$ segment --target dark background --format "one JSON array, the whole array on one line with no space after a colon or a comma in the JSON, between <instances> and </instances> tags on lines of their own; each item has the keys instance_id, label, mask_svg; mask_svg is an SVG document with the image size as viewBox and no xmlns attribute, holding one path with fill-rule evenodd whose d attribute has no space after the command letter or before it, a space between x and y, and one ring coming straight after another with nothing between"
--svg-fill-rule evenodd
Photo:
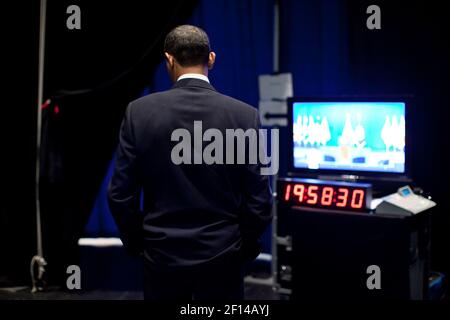
<instances>
[{"instance_id":1,"label":"dark background","mask_svg":"<svg viewBox=\"0 0 450 320\"><path fill-rule=\"evenodd\" d=\"M268 26L255 19L259 10L271 11L271 1L241 1L230 8L224 1L166 1L120 1L113 4L107 1L49 1L48 10L45 85L45 98L52 98L53 104L44 111L46 128L45 132L42 200L44 224L44 251L55 281L60 280L61 272L55 269L76 260L76 240L82 233L117 142L117 134L124 109L129 101L141 95L145 88L159 89L168 82L161 63L163 37L171 27L184 22L196 22L210 33L212 43L222 60L245 61L235 69L233 76L226 72L234 66L219 64L211 79L219 90L257 106L257 79L244 91L250 80L235 75L249 75L246 67L259 72L270 72L271 48L254 40L254 47L247 45L254 38L242 39L242 31L271 43L272 35L265 32ZM450 58L449 20L440 1L398 1L280 0L281 32L280 71L293 73L295 95L373 94L413 94L415 98L411 111L413 126L413 176L415 184L430 192L438 204L433 219L433 269L450 273L448 254L450 250L450 205L446 198L449 191L450 167L448 162ZM6 55L2 60L1 168L3 173L0 203L0 283L29 284L29 262L35 251L34 163L35 159L39 1L17 3L5 5L1 31L2 50ZM66 7L78 3L82 12L82 30L73 32L66 29ZM366 8L372 4L380 5L382 13L382 30L371 31L366 28ZM220 4L225 10L240 12L235 16L220 16L216 9ZM241 40L241 45L234 45L233 38ZM241 32L236 26L245 25ZM53 112L56 104L60 113ZM259 63L265 67L254 67Z\"/></svg>"}]
</instances>

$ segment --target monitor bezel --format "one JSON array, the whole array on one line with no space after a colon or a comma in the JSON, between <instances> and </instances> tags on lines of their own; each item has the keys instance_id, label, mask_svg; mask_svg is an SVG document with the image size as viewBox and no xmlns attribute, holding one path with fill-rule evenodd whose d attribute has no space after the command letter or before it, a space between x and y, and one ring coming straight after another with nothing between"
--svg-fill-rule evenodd
<instances>
[{"instance_id":1,"label":"monitor bezel","mask_svg":"<svg viewBox=\"0 0 450 320\"><path fill-rule=\"evenodd\" d=\"M323 177L329 176L334 178L341 177L345 180L375 180L379 179L384 180L409 180L411 177L411 157L412 153L411 138L411 127L412 121L410 115L411 114L412 96L346 96L308 97L296 96L287 99L288 107L288 135L289 139L288 156L288 176ZM405 103L405 120L406 124L405 131L405 169L403 173L379 171L345 170L333 169L319 169L297 168L294 166L293 151L294 146L293 135L293 105L298 102L362 102L382 102Z\"/></svg>"}]
</instances>

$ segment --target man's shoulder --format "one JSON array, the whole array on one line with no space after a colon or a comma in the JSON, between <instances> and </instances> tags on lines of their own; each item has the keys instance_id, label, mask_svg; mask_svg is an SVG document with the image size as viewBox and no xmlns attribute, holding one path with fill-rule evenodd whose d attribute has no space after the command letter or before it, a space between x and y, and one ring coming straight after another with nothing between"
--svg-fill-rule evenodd
<instances>
[{"instance_id":1,"label":"man's shoulder","mask_svg":"<svg viewBox=\"0 0 450 320\"><path fill-rule=\"evenodd\" d=\"M257 111L254 107L242 101L227 95L221 93L217 91L208 90L208 94L211 99L213 99L216 106L219 105L231 110L245 114L254 115ZM130 106L134 109L139 109L147 107L151 107L152 105L160 107L164 104L168 103L172 100L174 96L178 94L177 88L164 91L153 93L139 98L130 102Z\"/></svg>"},{"instance_id":2,"label":"man's shoulder","mask_svg":"<svg viewBox=\"0 0 450 320\"><path fill-rule=\"evenodd\" d=\"M258 110L249 104L237 99L227 95L221 93L217 93L217 97L216 98L219 104L224 108L232 112L238 113L241 116L248 116L252 118L254 117Z\"/></svg>"},{"instance_id":3,"label":"man's shoulder","mask_svg":"<svg viewBox=\"0 0 450 320\"><path fill-rule=\"evenodd\" d=\"M149 116L154 116L159 114L166 110L171 103L167 96L167 91L163 91L146 95L134 100L129 103L128 107L128 111L133 114L135 119L140 118L146 118Z\"/></svg>"},{"instance_id":4,"label":"man's shoulder","mask_svg":"<svg viewBox=\"0 0 450 320\"><path fill-rule=\"evenodd\" d=\"M232 97L221 93L218 93L218 96L226 103L230 105L233 105L247 111L252 112L250 111L255 111L255 108L247 103Z\"/></svg>"},{"instance_id":5,"label":"man's shoulder","mask_svg":"<svg viewBox=\"0 0 450 320\"><path fill-rule=\"evenodd\" d=\"M159 102L165 98L167 98L168 94L167 94L170 90L167 91L157 92L146 95L136 99L130 102L130 106L137 107L137 106L150 105L155 102Z\"/></svg>"}]
</instances>

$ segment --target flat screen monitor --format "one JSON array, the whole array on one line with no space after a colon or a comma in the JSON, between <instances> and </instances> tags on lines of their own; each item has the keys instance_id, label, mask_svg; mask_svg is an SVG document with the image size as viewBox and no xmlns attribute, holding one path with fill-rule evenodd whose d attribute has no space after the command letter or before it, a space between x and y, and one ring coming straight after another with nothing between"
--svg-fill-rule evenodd
<instances>
[{"instance_id":1,"label":"flat screen monitor","mask_svg":"<svg viewBox=\"0 0 450 320\"><path fill-rule=\"evenodd\" d=\"M407 119L406 115L407 107L407 101L382 99L310 99L294 98L289 100L289 125L292 133L291 166L294 171L327 172L368 175L401 175L406 176L407 172Z\"/></svg>"}]
</instances>

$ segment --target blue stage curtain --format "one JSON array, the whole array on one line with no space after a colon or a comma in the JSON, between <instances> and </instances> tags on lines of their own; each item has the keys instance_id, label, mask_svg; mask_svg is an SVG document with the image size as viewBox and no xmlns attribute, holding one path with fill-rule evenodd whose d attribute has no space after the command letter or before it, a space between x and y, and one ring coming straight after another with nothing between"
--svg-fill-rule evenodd
<instances>
[{"instance_id":1,"label":"blue stage curtain","mask_svg":"<svg viewBox=\"0 0 450 320\"><path fill-rule=\"evenodd\" d=\"M96 198L90 217L87 224L85 228L85 235L88 237L119 237L119 232L108 206L107 199L107 191L109 182L112 176L113 168L115 161L115 156L114 156L108 167L108 169Z\"/></svg>"},{"instance_id":2,"label":"blue stage curtain","mask_svg":"<svg viewBox=\"0 0 450 320\"><path fill-rule=\"evenodd\" d=\"M188 23L200 27L206 31L209 36L212 49L217 55L216 63L209 75L212 85L219 91L257 107L259 98L258 89L258 75L272 73L273 67L273 0L216 0L212 1L202 0ZM165 90L171 87L164 61L162 61L154 76L150 87L152 92Z\"/></svg>"},{"instance_id":3,"label":"blue stage curtain","mask_svg":"<svg viewBox=\"0 0 450 320\"><path fill-rule=\"evenodd\" d=\"M348 59L347 18L346 0L317 0L313 1L303 0L280 0L280 71L293 73L294 94L298 96L310 96L337 95L349 93Z\"/></svg>"}]
</instances>

